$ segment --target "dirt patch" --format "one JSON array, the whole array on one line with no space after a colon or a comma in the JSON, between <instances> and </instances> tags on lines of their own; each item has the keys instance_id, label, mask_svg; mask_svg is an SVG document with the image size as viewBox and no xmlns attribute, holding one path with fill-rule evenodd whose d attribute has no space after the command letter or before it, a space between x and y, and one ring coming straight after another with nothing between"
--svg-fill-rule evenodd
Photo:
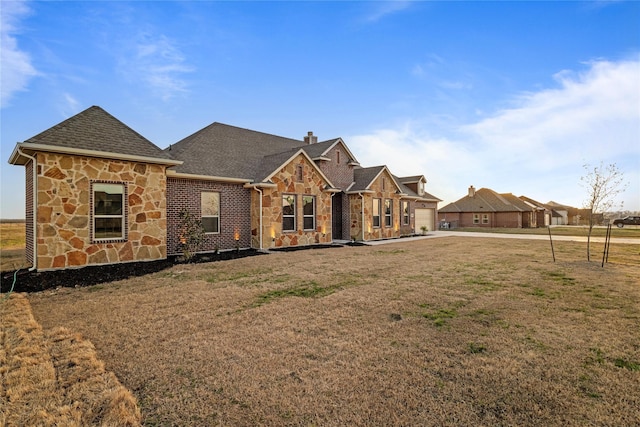
<instances>
[{"instance_id":1,"label":"dirt patch","mask_svg":"<svg viewBox=\"0 0 640 427\"><path fill-rule=\"evenodd\" d=\"M81 333L95 344L98 355L138 400L145 425L356 425L528 425L537 426L636 425L640 422L640 286L639 256L635 245L612 247L611 262L603 270L598 263L584 262L584 244L558 242L555 248L558 262L552 262L548 242L454 237L312 251L282 252L218 263L176 265L157 273L89 287L54 289L28 295L36 317L46 329L61 325Z\"/></svg>"}]
</instances>

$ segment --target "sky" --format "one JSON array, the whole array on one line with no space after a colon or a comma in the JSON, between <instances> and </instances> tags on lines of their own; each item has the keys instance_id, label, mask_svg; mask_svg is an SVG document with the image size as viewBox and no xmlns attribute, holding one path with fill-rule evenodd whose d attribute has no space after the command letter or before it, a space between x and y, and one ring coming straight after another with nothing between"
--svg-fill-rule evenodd
<instances>
[{"instance_id":1,"label":"sky","mask_svg":"<svg viewBox=\"0 0 640 427\"><path fill-rule=\"evenodd\" d=\"M1 0L0 218L25 218L25 168L7 164L16 143L24 141L94 104L101 107L163 149L215 121L300 140L311 130L321 141L341 137L363 167L386 164L396 176L425 175L427 191L442 200L441 207L466 195L469 185L582 208L588 192L579 179L587 174L584 166L615 164L625 177L626 189L615 201L625 210L640 210L640 1L521 1L391 1L297 1L293 2L125 1L46 2Z\"/></svg>"}]
</instances>

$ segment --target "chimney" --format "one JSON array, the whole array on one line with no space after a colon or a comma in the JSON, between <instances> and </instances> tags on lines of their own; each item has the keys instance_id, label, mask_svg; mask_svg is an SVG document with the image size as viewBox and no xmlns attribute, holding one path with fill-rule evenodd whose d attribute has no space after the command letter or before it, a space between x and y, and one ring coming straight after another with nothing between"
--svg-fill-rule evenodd
<instances>
[{"instance_id":1,"label":"chimney","mask_svg":"<svg viewBox=\"0 0 640 427\"><path fill-rule=\"evenodd\" d=\"M312 131L309 131L307 135L307 136L304 137L304 142L309 145L312 144L317 143L317 136L314 136Z\"/></svg>"},{"instance_id":2,"label":"chimney","mask_svg":"<svg viewBox=\"0 0 640 427\"><path fill-rule=\"evenodd\" d=\"M474 186L470 186L468 190L468 196L472 198L475 197L475 190Z\"/></svg>"}]
</instances>

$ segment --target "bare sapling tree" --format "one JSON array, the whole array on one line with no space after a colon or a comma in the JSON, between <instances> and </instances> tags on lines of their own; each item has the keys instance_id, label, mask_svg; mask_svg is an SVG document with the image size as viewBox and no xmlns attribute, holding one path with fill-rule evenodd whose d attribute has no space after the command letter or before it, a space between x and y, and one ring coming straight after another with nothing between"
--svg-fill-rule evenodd
<instances>
[{"instance_id":1,"label":"bare sapling tree","mask_svg":"<svg viewBox=\"0 0 640 427\"><path fill-rule=\"evenodd\" d=\"M616 197L625 190L627 184L624 179L624 173L620 171L615 163L606 165L602 162L597 166L593 167L587 163L583 166L587 174L581 177L581 185L587 189L587 198L584 203L583 207L589 211L588 226L587 253L587 260L590 261L590 246L592 231L595 224L595 214L608 212L616 203Z\"/></svg>"}]
</instances>

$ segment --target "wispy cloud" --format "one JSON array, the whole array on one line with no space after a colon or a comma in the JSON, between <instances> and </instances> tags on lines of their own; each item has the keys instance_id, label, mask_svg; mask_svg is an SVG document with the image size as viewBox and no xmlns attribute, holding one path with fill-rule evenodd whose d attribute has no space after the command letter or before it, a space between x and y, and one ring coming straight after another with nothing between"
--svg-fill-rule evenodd
<instances>
[{"instance_id":1,"label":"wispy cloud","mask_svg":"<svg viewBox=\"0 0 640 427\"><path fill-rule=\"evenodd\" d=\"M183 75L194 71L194 67L188 65L184 55L174 41L162 34L156 34L150 31L146 31L138 34L131 45L120 53L118 62L120 71L130 79L136 81L141 81L162 99L166 101L180 94L188 92L188 84Z\"/></svg>"},{"instance_id":2,"label":"wispy cloud","mask_svg":"<svg viewBox=\"0 0 640 427\"><path fill-rule=\"evenodd\" d=\"M369 2L371 9L365 17L365 22L374 23L379 21L387 16L394 14L407 9L412 5L412 1L404 0L394 0L390 1L379 1Z\"/></svg>"},{"instance_id":3,"label":"wispy cloud","mask_svg":"<svg viewBox=\"0 0 640 427\"><path fill-rule=\"evenodd\" d=\"M30 10L26 3L21 1L12 1L10 2L2 2L2 6L0 9L0 36L1 38L0 61L2 65L0 106L5 107L16 92L26 90L29 80L38 74L31 62L30 55L20 49L15 35L20 32L20 20L29 14Z\"/></svg>"},{"instance_id":4,"label":"wispy cloud","mask_svg":"<svg viewBox=\"0 0 640 427\"><path fill-rule=\"evenodd\" d=\"M401 175L426 174L431 191L448 202L463 196L468 186L491 187L497 191L524 194L547 201L553 199L580 206L583 198L579 184L583 163L616 162L632 183L624 195L626 208L640 209L640 69L640 56L632 59L614 62L602 60L590 62L582 72L562 71L555 76L558 87L516 96L512 108L495 112L490 117L474 123L460 124L445 136L434 136L427 131L429 120L409 120L394 129L380 129L365 135L352 136L349 141L362 164L372 164L382 157L394 173Z\"/></svg>"}]
</instances>

